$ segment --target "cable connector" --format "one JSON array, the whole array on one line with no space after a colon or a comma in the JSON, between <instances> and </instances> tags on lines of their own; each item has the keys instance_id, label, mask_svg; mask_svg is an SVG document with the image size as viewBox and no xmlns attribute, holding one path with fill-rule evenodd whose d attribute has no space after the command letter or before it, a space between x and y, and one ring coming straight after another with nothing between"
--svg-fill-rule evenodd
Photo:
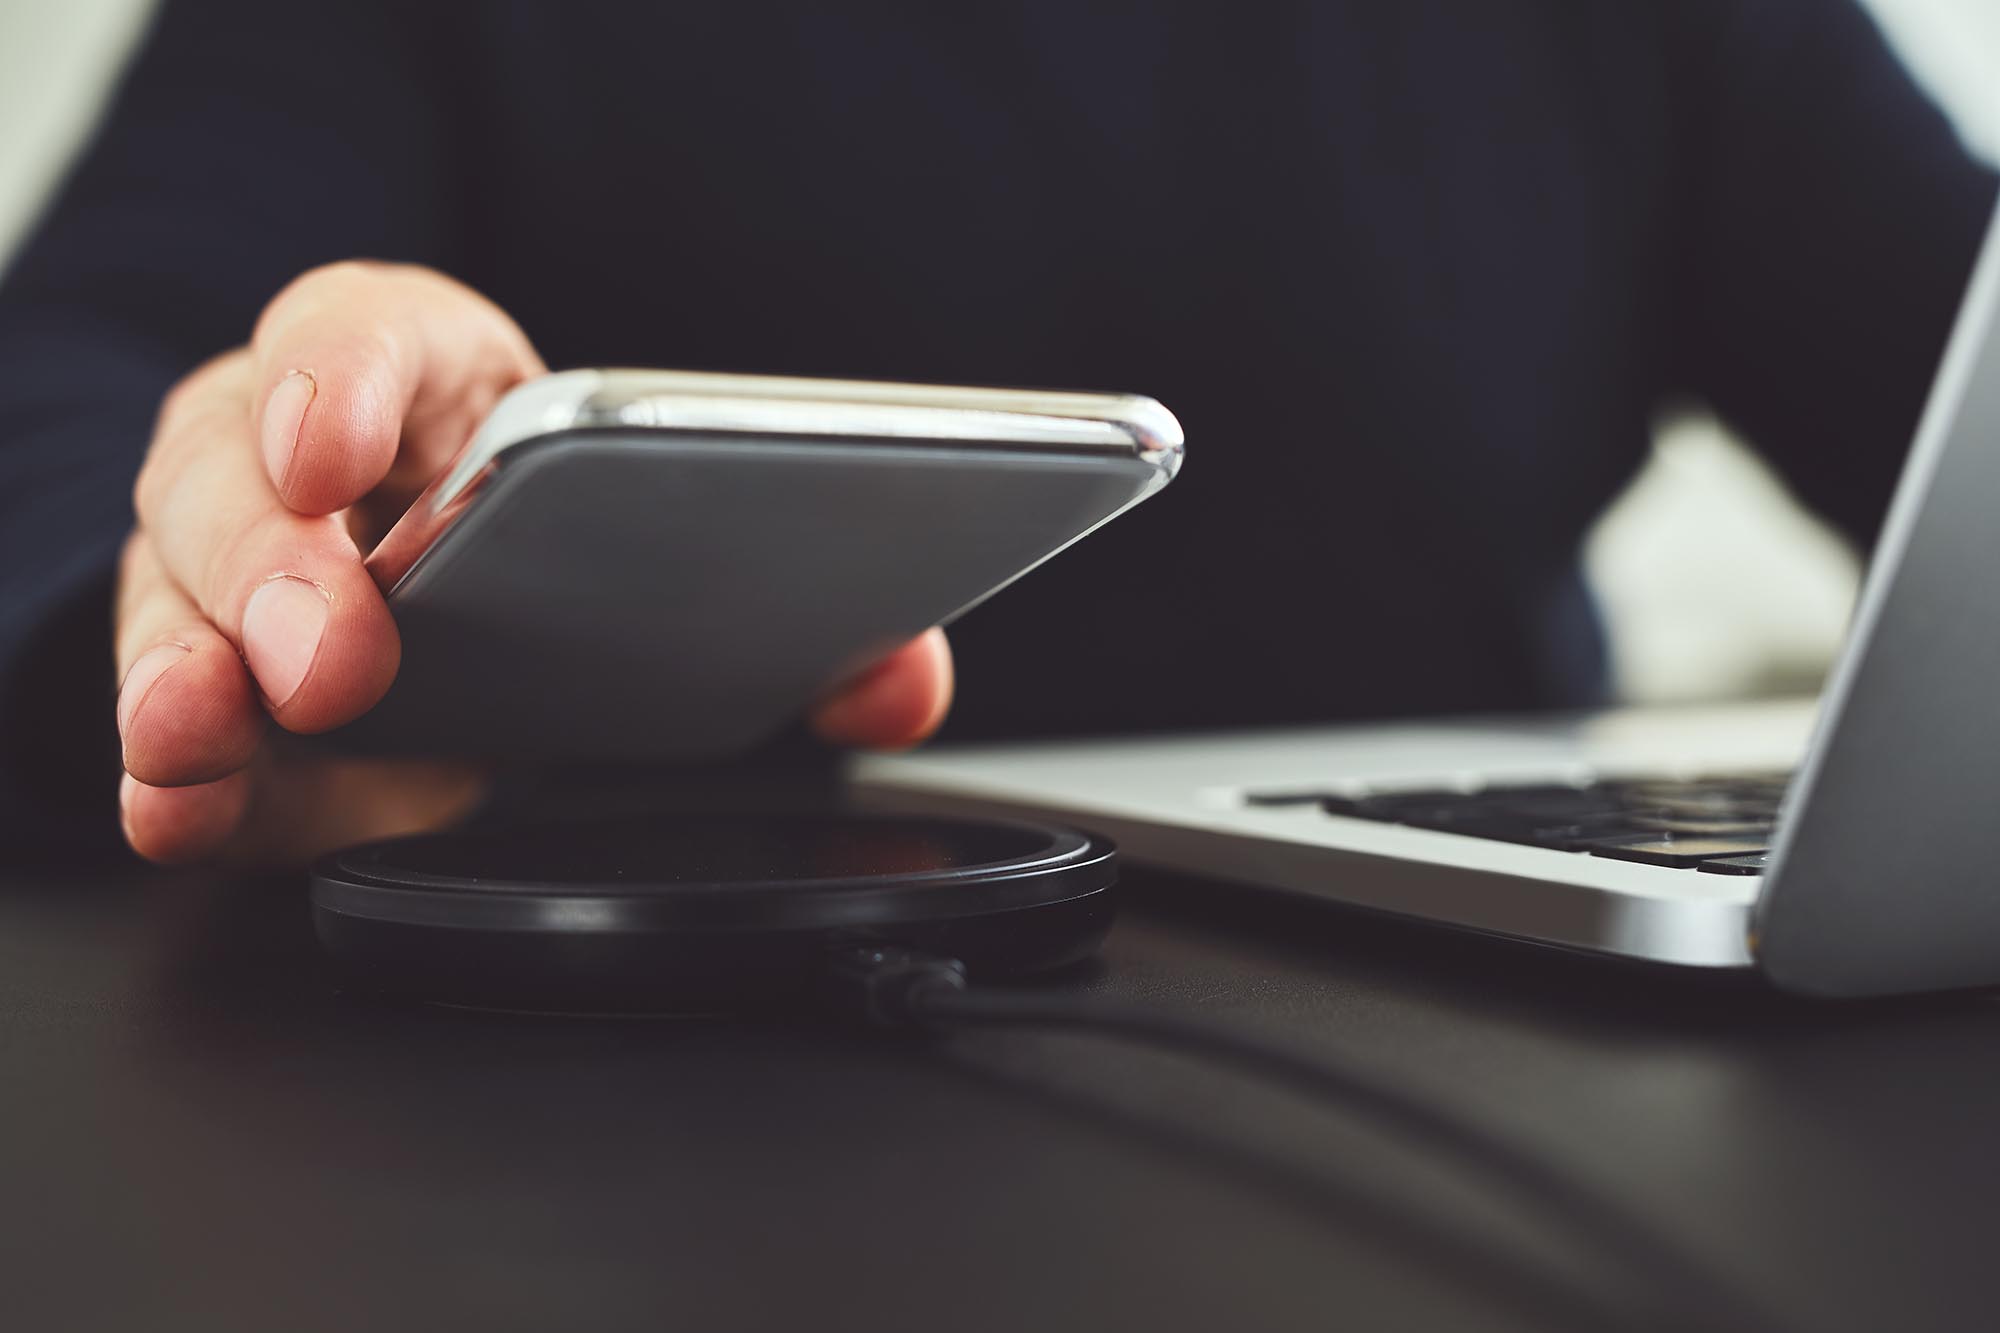
<instances>
[{"instance_id":1,"label":"cable connector","mask_svg":"<svg viewBox=\"0 0 2000 1333\"><path fill-rule=\"evenodd\" d=\"M825 975L837 1001L868 1022L881 1027L904 1028L925 1025L918 1015L917 997L942 991L961 992L967 988L966 968L960 960L924 953L891 944L866 943L845 945L833 951Z\"/></svg>"}]
</instances>

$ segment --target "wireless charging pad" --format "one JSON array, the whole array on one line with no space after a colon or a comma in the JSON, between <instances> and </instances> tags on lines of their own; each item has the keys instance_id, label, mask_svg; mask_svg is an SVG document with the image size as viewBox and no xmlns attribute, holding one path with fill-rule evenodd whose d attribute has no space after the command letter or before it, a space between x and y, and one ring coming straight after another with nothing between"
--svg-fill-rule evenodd
<instances>
[{"instance_id":1,"label":"wireless charging pad","mask_svg":"<svg viewBox=\"0 0 2000 1333\"><path fill-rule=\"evenodd\" d=\"M351 982L369 990L442 1002L513 1008L652 1010L733 1008L793 1001L821 978L828 954L844 944L879 942L957 958L973 977L1030 974L1092 955L1112 922L1115 875L1112 844L1072 829L1012 822L841 814L650 817L427 835L368 844L329 856L313 867L311 898L317 936Z\"/></svg>"}]
</instances>

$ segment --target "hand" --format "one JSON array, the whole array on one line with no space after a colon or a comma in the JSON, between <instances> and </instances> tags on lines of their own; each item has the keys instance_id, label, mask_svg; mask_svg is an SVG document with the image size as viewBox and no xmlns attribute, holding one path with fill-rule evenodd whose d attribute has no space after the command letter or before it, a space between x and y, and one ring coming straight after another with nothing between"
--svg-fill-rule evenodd
<instances>
[{"instance_id":1,"label":"hand","mask_svg":"<svg viewBox=\"0 0 2000 1333\"><path fill-rule=\"evenodd\" d=\"M379 700L397 673L400 641L385 601L362 565L364 550L453 455L503 392L546 369L524 335L499 308L449 278L418 268L346 262L306 273L277 296L260 317L250 343L196 370L167 396L135 489L138 525L125 546L117 599L114 642L122 684L116 706L126 773L119 793L126 838L141 855L168 863L215 857L240 863L295 863L348 842L441 826L468 811L485 791L486 774L468 763L312 757L284 744L284 733L316 733L352 720ZM832 695L813 712L816 731L836 743L895 748L921 740L941 722L951 694L951 660L941 632L929 631Z\"/></svg>"}]
</instances>

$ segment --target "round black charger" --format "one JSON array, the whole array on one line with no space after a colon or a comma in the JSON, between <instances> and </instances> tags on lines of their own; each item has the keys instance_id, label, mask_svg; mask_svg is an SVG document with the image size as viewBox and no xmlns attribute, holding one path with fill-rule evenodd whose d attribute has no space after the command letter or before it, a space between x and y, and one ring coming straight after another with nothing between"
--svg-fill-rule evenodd
<instances>
[{"instance_id":1,"label":"round black charger","mask_svg":"<svg viewBox=\"0 0 2000 1333\"><path fill-rule=\"evenodd\" d=\"M825 976L829 956L844 946L880 944L958 959L974 979L1038 972L1082 960L1097 951L1114 915L1115 853L1109 841L1070 829L1017 822L880 815L740 815L637 817L424 835L372 843L333 854L313 867L311 901L318 938L350 979L368 990L440 1002L512 1008L658 1010L759 1007L793 1001Z\"/></svg>"}]
</instances>

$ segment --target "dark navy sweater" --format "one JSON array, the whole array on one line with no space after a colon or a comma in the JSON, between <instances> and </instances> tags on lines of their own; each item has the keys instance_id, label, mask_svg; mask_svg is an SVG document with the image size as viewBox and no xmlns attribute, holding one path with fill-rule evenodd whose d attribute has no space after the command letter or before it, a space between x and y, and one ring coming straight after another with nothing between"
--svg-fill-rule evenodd
<instances>
[{"instance_id":1,"label":"dark navy sweater","mask_svg":"<svg viewBox=\"0 0 2000 1333\"><path fill-rule=\"evenodd\" d=\"M0 288L0 655L7 821L53 828L61 810L88 809L108 831L114 770L107 588L153 412L172 380L247 335L260 305L303 268L352 255L434 264L491 295L519 320L553 365L624 364L1134 390L1158 396L1183 418L1190 459L1176 486L960 622L961 695L947 734L980 737L1270 723L1588 703L1601 687L1602 649L1576 567L1585 527L1641 464L1654 418L1684 402L1710 406L1754 441L1804 498L1864 542L1883 508L1989 210L1994 188L1848 0L1417 0L1194 6L1068 2L988 5L376 3L300 5L168 2L93 142Z\"/></svg>"}]
</instances>

